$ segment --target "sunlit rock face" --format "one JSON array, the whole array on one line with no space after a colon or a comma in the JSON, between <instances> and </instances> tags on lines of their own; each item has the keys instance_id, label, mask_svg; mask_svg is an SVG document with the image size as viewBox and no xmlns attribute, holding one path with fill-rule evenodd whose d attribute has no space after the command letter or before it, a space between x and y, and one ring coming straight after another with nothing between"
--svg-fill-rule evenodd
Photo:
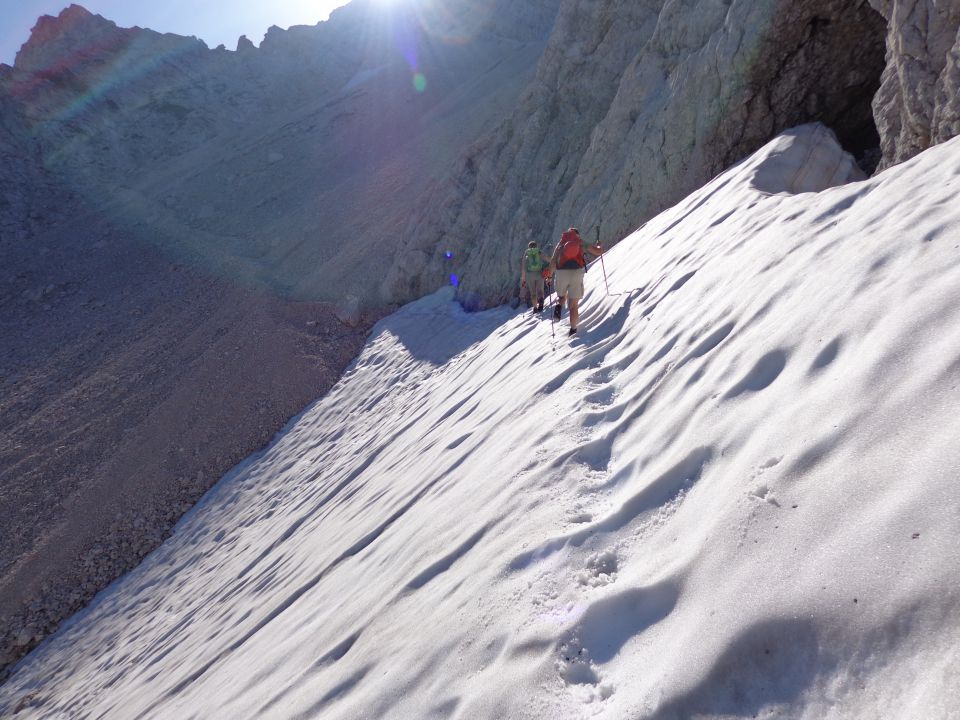
<instances>
[{"instance_id":1,"label":"sunlit rock face","mask_svg":"<svg viewBox=\"0 0 960 720\"><path fill-rule=\"evenodd\" d=\"M874 101L874 110L882 141L883 156L880 167L887 167L910 158L927 148L960 134L960 3L956 0L924 0L905 2L901 0L871 0L871 4L888 20L887 61L880 89Z\"/></svg>"},{"instance_id":2,"label":"sunlit rock face","mask_svg":"<svg viewBox=\"0 0 960 720\"><path fill-rule=\"evenodd\" d=\"M465 304L478 307L501 301L515 282L517 258L529 239L551 244L565 227L576 225L609 244L785 129L815 119L833 128L842 143L872 170L871 149L880 145L869 108L884 64L884 19L867 5L834 0L662 2L606 2L565 2L536 75L514 115L464 157L457 180L437 190L421 217L406 233L407 251L396 262L386 284L390 295L414 296L456 274Z\"/></svg>"}]
</instances>

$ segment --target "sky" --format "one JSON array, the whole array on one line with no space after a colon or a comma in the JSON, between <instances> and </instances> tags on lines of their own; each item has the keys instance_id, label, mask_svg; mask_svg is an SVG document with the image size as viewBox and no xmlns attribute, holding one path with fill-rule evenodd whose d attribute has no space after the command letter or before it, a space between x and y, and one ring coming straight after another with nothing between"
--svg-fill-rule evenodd
<instances>
[{"instance_id":1,"label":"sky","mask_svg":"<svg viewBox=\"0 0 960 720\"><path fill-rule=\"evenodd\" d=\"M304 410L265 448L235 467L180 521L166 542L26 658L0 687L0 716L28 720L58 717L279 719L594 720L758 717L800 720L944 719L960 717L960 497L960 240L960 137L865 180L825 126L811 125L789 131L626 237L587 271L578 334L567 336L568 318L503 307L465 314L448 286L379 321L361 353L328 394Z\"/></svg>"},{"instance_id":2,"label":"sky","mask_svg":"<svg viewBox=\"0 0 960 720\"><path fill-rule=\"evenodd\" d=\"M158 31L198 37L211 48L223 44L233 51L240 35L245 35L255 43L259 43L270 26L313 25L326 19L333 9L345 4L347 0L230 0L162 0L83 0L78 3L94 14L99 14L123 27L138 26ZM70 4L70 0L0 0L0 63L13 64L16 53L29 36L31 29L41 15L56 15Z\"/></svg>"}]
</instances>

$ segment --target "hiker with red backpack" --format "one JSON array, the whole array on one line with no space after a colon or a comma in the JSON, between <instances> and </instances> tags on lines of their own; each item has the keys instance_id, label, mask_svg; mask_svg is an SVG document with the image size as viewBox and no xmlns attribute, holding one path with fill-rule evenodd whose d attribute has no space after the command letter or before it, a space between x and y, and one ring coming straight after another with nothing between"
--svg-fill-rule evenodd
<instances>
[{"instance_id":1,"label":"hiker with red backpack","mask_svg":"<svg viewBox=\"0 0 960 720\"><path fill-rule=\"evenodd\" d=\"M520 278L521 288L528 288L528 307L533 306L533 313L542 312L544 303L544 282L543 271L549 263L537 246L536 241L530 241L521 260L521 274Z\"/></svg>"},{"instance_id":2,"label":"hiker with red backpack","mask_svg":"<svg viewBox=\"0 0 960 720\"><path fill-rule=\"evenodd\" d=\"M584 294L584 278L586 265L585 252L601 257L603 251L599 243L592 245L586 245L576 228L570 228L564 232L551 257L550 267L555 270L555 288L558 298L554 311L554 318L559 321L565 300L569 303L570 326L569 335L574 335L577 331L579 316L579 302Z\"/></svg>"}]
</instances>

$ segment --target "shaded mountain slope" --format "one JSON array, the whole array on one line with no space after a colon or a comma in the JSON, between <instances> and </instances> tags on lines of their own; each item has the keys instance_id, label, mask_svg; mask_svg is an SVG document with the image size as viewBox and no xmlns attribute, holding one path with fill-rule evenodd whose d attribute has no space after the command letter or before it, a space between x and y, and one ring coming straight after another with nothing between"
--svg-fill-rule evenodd
<instances>
[{"instance_id":1,"label":"shaded mountain slope","mask_svg":"<svg viewBox=\"0 0 960 720\"><path fill-rule=\"evenodd\" d=\"M549 30L556 2L480 8L455 18L413 14L411 7L355 2L314 28L272 29L259 49L241 41L237 52L208 49L196 39L120 27L75 5L39 21L12 68L0 67L0 302L0 371L4 388L0 451L0 491L4 506L0 564L0 667L15 660L161 541L181 514L234 463L261 447L294 414L332 385L382 310L377 279L392 254L391 234L405 222L405 207L494 117L507 111L531 71Z\"/></svg>"}]
</instances>

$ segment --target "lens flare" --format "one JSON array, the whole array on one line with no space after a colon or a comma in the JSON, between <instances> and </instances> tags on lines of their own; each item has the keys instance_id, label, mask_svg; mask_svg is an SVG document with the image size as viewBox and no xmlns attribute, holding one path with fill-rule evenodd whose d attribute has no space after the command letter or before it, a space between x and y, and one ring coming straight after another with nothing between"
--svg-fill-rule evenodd
<instances>
[{"instance_id":1,"label":"lens flare","mask_svg":"<svg viewBox=\"0 0 960 720\"><path fill-rule=\"evenodd\" d=\"M450 277L450 282L452 286L457 287L459 286L460 282L459 277L455 274L451 274Z\"/></svg>"},{"instance_id":2,"label":"lens flare","mask_svg":"<svg viewBox=\"0 0 960 720\"><path fill-rule=\"evenodd\" d=\"M463 0L456 4L456 11L451 10L450 4L444 0L422 0L415 6L420 25L425 32L435 38L449 44L465 44L476 38L493 15L495 4L492 0Z\"/></svg>"},{"instance_id":3,"label":"lens flare","mask_svg":"<svg viewBox=\"0 0 960 720\"><path fill-rule=\"evenodd\" d=\"M422 73L418 72L413 75L413 86L416 91L420 93L424 92L427 86L427 82L425 77Z\"/></svg>"},{"instance_id":4,"label":"lens flare","mask_svg":"<svg viewBox=\"0 0 960 720\"><path fill-rule=\"evenodd\" d=\"M454 253L452 251L448 250L444 252L444 257L447 259L451 259L454 257Z\"/></svg>"}]
</instances>

